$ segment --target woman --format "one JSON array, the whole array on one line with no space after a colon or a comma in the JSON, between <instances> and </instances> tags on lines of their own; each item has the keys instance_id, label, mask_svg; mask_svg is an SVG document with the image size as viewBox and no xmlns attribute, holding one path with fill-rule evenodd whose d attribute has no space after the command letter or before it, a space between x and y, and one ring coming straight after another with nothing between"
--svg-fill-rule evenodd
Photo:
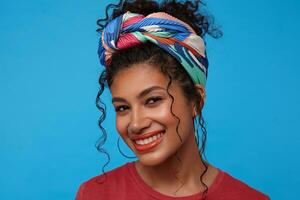
<instances>
[{"instance_id":1,"label":"woman","mask_svg":"<svg viewBox=\"0 0 300 200\"><path fill-rule=\"evenodd\" d=\"M106 68L101 75L99 81L101 87L97 97L98 108L104 113L98 122L103 134L98 147L101 152L106 152L101 148L106 139L106 133L101 124L105 117L105 107L99 99L107 83L112 95L112 102L116 112L116 129L124 141L135 154L138 160L134 162L130 162L113 170L91 179L82 184L77 194L76 200L117 199L205 199L213 200L220 199L269 199L266 195L252 188L219 169L209 164L203 159L206 137L203 117L201 112L205 102L205 87L207 75L208 64L203 37L207 33L215 37L220 36L220 31L211 27L210 19L199 13L200 1L164 1L160 3L148 0L138 0L134 1L120 1L119 5L110 4L105 11L114 8L111 20L97 20L100 26L101 38L98 52L101 62ZM201 144L199 144L198 125L200 125L202 131ZM104 26L101 22L107 22Z\"/></svg>"}]
</instances>

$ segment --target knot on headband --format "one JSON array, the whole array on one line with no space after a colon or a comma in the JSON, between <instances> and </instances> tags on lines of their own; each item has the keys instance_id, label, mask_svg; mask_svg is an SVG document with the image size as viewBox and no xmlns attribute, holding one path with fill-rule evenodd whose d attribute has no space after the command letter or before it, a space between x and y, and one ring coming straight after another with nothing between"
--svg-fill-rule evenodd
<instances>
[{"instance_id":1,"label":"knot on headband","mask_svg":"<svg viewBox=\"0 0 300 200\"><path fill-rule=\"evenodd\" d=\"M145 43L149 41L159 46L173 56L185 69L195 84L201 84L205 87L206 82L208 63L205 51L205 45L203 39L195 33L195 31L186 23L164 12L153 13L146 16L129 12L126 13L119 16L114 19L107 24L102 33L102 36L99 45L98 53L101 64L107 67L110 65L112 54L119 50L125 49Z\"/></svg>"}]
</instances>

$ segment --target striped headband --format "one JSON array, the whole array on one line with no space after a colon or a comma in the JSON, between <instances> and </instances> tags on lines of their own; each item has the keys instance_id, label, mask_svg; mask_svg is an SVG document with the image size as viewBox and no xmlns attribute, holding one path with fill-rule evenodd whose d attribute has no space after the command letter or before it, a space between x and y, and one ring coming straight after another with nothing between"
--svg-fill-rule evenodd
<instances>
[{"instance_id":1,"label":"striped headband","mask_svg":"<svg viewBox=\"0 0 300 200\"><path fill-rule=\"evenodd\" d=\"M179 61L192 79L195 84L201 84L205 87L207 75L208 61L206 57L205 46L203 39L195 33L195 32L189 25L178 19L164 12L153 13L149 15L145 16L138 14L132 13L128 11L109 22L104 29L99 44L98 54L100 59L101 64L107 67L110 65L112 54L119 50L125 49L145 43L149 41L157 45L169 53L178 61Z\"/></svg>"}]
</instances>

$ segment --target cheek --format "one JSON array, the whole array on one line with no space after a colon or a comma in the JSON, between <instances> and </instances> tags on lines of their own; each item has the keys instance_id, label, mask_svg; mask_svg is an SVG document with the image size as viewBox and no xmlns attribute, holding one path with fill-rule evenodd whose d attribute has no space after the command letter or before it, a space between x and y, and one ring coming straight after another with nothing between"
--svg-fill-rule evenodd
<instances>
[{"instance_id":1,"label":"cheek","mask_svg":"<svg viewBox=\"0 0 300 200\"><path fill-rule=\"evenodd\" d=\"M150 118L165 125L170 125L174 123L177 123L178 120L176 118L172 113L171 110L170 105L166 104L167 105L161 106L157 109L150 110L150 108L148 112L149 114L149 118ZM174 110L174 108L172 109ZM172 112L174 113L174 111Z\"/></svg>"},{"instance_id":2,"label":"cheek","mask_svg":"<svg viewBox=\"0 0 300 200\"><path fill-rule=\"evenodd\" d=\"M157 113L157 119L160 119L164 123L170 127L175 128L179 125L179 132L182 134L193 132L193 122L192 113L188 110L189 106L185 104L181 103L174 102L172 109L172 113L170 106L168 106L162 109L158 112Z\"/></svg>"},{"instance_id":3,"label":"cheek","mask_svg":"<svg viewBox=\"0 0 300 200\"><path fill-rule=\"evenodd\" d=\"M126 136L127 130L126 119L120 117L116 117L116 128L118 132L122 137Z\"/></svg>"}]
</instances>

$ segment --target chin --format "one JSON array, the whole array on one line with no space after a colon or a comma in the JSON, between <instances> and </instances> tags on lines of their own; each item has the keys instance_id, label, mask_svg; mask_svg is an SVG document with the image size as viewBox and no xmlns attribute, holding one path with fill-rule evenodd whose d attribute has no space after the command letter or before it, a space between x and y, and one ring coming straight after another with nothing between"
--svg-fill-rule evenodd
<instances>
[{"instance_id":1,"label":"chin","mask_svg":"<svg viewBox=\"0 0 300 200\"><path fill-rule=\"evenodd\" d=\"M150 159L142 157L140 158L139 159L140 164L144 165L142 166L147 166L151 167L156 166L162 163L163 162L158 159L151 159L150 157Z\"/></svg>"},{"instance_id":2,"label":"chin","mask_svg":"<svg viewBox=\"0 0 300 200\"><path fill-rule=\"evenodd\" d=\"M157 166L164 163L168 158L169 157L165 155L161 152L149 152L145 154L136 154L136 155L138 158L140 163L145 166Z\"/></svg>"}]
</instances>

